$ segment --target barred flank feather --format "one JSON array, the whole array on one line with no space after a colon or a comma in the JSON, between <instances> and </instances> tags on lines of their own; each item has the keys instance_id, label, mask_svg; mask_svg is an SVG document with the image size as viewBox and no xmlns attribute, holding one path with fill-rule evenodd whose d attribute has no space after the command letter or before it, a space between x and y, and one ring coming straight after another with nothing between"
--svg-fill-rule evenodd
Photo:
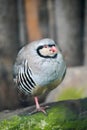
<instances>
[{"instance_id":1,"label":"barred flank feather","mask_svg":"<svg viewBox=\"0 0 87 130\"><path fill-rule=\"evenodd\" d=\"M28 67L28 63L26 59L24 62L24 67L21 67L18 74L18 85L21 90L25 91L25 93L31 93L32 90L36 85L34 81L32 76L32 72L30 68Z\"/></svg>"}]
</instances>

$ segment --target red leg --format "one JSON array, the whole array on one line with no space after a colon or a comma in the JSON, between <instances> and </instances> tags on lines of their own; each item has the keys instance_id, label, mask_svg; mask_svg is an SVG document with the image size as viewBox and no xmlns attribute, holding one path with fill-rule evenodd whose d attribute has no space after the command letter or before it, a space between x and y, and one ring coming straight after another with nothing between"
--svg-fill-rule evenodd
<instances>
[{"instance_id":1,"label":"red leg","mask_svg":"<svg viewBox=\"0 0 87 130\"><path fill-rule=\"evenodd\" d=\"M36 106L36 109L39 109L40 107L38 100L38 97L34 97L35 102Z\"/></svg>"},{"instance_id":2,"label":"red leg","mask_svg":"<svg viewBox=\"0 0 87 130\"><path fill-rule=\"evenodd\" d=\"M37 111L40 111L44 113L45 114L47 114L44 107L40 107L40 105L38 101L38 97L34 97L35 102Z\"/></svg>"}]
</instances>

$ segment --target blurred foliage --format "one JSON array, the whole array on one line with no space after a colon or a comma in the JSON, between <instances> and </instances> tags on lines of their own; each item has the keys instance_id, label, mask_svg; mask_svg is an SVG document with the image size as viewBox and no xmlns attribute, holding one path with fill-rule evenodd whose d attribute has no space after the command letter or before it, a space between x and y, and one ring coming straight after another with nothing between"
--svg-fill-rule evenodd
<instances>
[{"instance_id":1,"label":"blurred foliage","mask_svg":"<svg viewBox=\"0 0 87 130\"><path fill-rule=\"evenodd\" d=\"M76 113L72 112L69 108L67 108L63 105L59 105L61 106L56 106L52 108L47 110L48 115L46 116L42 113L39 112L39 113L29 116L15 116L12 118L8 120L4 120L0 122L0 130L86 130L87 126L87 119L80 119L76 118L78 117Z\"/></svg>"},{"instance_id":2,"label":"blurred foliage","mask_svg":"<svg viewBox=\"0 0 87 130\"><path fill-rule=\"evenodd\" d=\"M84 92L84 87L79 88L79 89L76 87L68 87L64 89L63 89L56 99L57 101L62 100L76 99L83 98L85 97Z\"/></svg>"}]
</instances>

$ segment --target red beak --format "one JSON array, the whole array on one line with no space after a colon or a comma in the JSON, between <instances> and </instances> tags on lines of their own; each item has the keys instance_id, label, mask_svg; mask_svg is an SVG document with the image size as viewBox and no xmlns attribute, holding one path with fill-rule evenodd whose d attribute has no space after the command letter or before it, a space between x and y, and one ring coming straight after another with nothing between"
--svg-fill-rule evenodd
<instances>
[{"instance_id":1,"label":"red beak","mask_svg":"<svg viewBox=\"0 0 87 130\"><path fill-rule=\"evenodd\" d=\"M50 51L55 52L57 52L58 51L56 47L54 46L53 45L50 49Z\"/></svg>"}]
</instances>

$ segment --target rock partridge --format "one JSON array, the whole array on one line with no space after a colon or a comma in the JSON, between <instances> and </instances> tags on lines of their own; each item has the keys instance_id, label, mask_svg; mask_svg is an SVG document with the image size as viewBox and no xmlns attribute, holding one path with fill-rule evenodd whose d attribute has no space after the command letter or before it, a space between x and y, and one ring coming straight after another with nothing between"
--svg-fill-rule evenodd
<instances>
[{"instance_id":1,"label":"rock partridge","mask_svg":"<svg viewBox=\"0 0 87 130\"><path fill-rule=\"evenodd\" d=\"M66 72L66 65L63 56L60 51L57 44L51 39L47 38L32 42L24 46L19 52L17 56L16 61L13 68L14 76L14 81L16 84L17 88L25 94L28 95L33 96L36 104L36 107L37 111L41 111L45 113L46 113L45 109L40 106L38 100L38 96L43 94L48 91L50 91L55 88L60 84L64 77Z\"/></svg>"}]
</instances>

